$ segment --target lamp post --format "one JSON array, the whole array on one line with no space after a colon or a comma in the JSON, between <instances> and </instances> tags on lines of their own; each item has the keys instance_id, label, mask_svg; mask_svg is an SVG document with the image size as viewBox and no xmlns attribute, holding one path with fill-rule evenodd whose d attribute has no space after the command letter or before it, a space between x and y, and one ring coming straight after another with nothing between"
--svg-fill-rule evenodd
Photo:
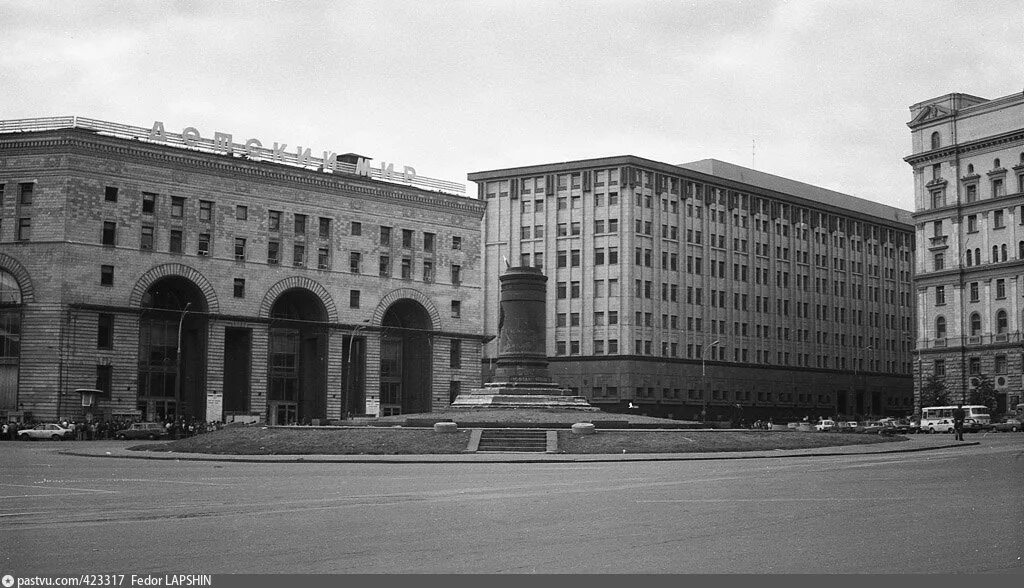
<instances>
[{"instance_id":1,"label":"lamp post","mask_svg":"<svg viewBox=\"0 0 1024 588\"><path fill-rule=\"evenodd\" d=\"M702 422L706 420L707 394L706 385L706 368L705 363L707 351L712 348L720 342L720 340L716 340L704 347L701 352L702 378L702 393L703 399Z\"/></svg>"},{"instance_id":2,"label":"lamp post","mask_svg":"<svg viewBox=\"0 0 1024 588\"><path fill-rule=\"evenodd\" d=\"M347 381L343 395L343 405L341 411L341 415L344 420L348 420L349 414L348 408L349 392L350 388L354 385L354 373L353 362L354 342L355 338L359 331L365 329L368 325L368 320L363 320L364 324L357 325L352 331L349 336L349 343L347 355L347 366L348 372L346 380Z\"/></svg>"},{"instance_id":3,"label":"lamp post","mask_svg":"<svg viewBox=\"0 0 1024 588\"><path fill-rule=\"evenodd\" d=\"M183 322L192 302L188 302L185 306L180 315L177 335L177 343L175 360L176 364L175 381L175 402L181 402L182 377L181 370L181 358L182 336Z\"/></svg>"}]
</instances>

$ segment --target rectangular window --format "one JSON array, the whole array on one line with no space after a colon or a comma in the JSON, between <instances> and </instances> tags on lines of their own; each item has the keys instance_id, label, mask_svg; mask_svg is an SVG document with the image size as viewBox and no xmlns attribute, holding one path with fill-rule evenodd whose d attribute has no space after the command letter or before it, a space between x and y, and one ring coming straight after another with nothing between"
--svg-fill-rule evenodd
<instances>
[{"instance_id":1,"label":"rectangular window","mask_svg":"<svg viewBox=\"0 0 1024 588\"><path fill-rule=\"evenodd\" d=\"M103 228L101 240L101 244L108 246L116 246L116 222L105 221L103 224Z\"/></svg>"},{"instance_id":2,"label":"rectangular window","mask_svg":"<svg viewBox=\"0 0 1024 588\"><path fill-rule=\"evenodd\" d=\"M1005 227L1004 210L1001 209L993 211L993 228L997 229Z\"/></svg>"},{"instance_id":3,"label":"rectangular window","mask_svg":"<svg viewBox=\"0 0 1024 588\"><path fill-rule=\"evenodd\" d=\"M183 197L171 197L171 218L182 218L184 210L185 198Z\"/></svg>"},{"instance_id":4,"label":"rectangular window","mask_svg":"<svg viewBox=\"0 0 1024 588\"><path fill-rule=\"evenodd\" d=\"M234 254L235 260L240 261L245 261L246 245L246 238L234 238Z\"/></svg>"},{"instance_id":5,"label":"rectangular window","mask_svg":"<svg viewBox=\"0 0 1024 588\"><path fill-rule=\"evenodd\" d=\"M457 339L450 339L450 369L460 369L462 366L461 357L462 353L461 348L461 340Z\"/></svg>"},{"instance_id":6,"label":"rectangular window","mask_svg":"<svg viewBox=\"0 0 1024 588\"><path fill-rule=\"evenodd\" d=\"M142 225L141 230L141 237L140 248L143 250L153 250L154 246L154 238L155 230L153 226Z\"/></svg>"},{"instance_id":7,"label":"rectangular window","mask_svg":"<svg viewBox=\"0 0 1024 588\"><path fill-rule=\"evenodd\" d=\"M350 252L350 272L356 274L360 273L361 269L361 252Z\"/></svg>"},{"instance_id":8,"label":"rectangular window","mask_svg":"<svg viewBox=\"0 0 1024 588\"><path fill-rule=\"evenodd\" d=\"M268 246L267 263L270 265L278 265L280 262L280 243L276 241L269 241Z\"/></svg>"},{"instance_id":9,"label":"rectangular window","mask_svg":"<svg viewBox=\"0 0 1024 588\"><path fill-rule=\"evenodd\" d=\"M433 262L429 261L423 261L423 281L429 283L434 281L434 273Z\"/></svg>"},{"instance_id":10,"label":"rectangular window","mask_svg":"<svg viewBox=\"0 0 1024 588\"><path fill-rule=\"evenodd\" d=\"M461 318L461 301L453 300L451 303L451 314L452 318Z\"/></svg>"},{"instance_id":11,"label":"rectangular window","mask_svg":"<svg viewBox=\"0 0 1024 588\"><path fill-rule=\"evenodd\" d=\"M298 236L299 235L305 235L306 231L306 215L300 214L294 214L294 234Z\"/></svg>"},{"instance_id":12,"label":"rectangular window","mask_svg":"<svg viewBox=\"0 0 1024 588\"><path fill-rule=\"evenodd\" d=\"M945 286L937 286L935 292L935 305L945 305Z\"/></svg>"},{"instance_id":13,"label":"rectangular window","mask_svg":"<svg viewBox=\"0 0 1024 588\"><path fill-rule=\"evenodd\" d=\"M456 286L461 284L461 266L452 264L451 269L451 279L452 285L456 285Z\"/></svg>"},{"instance_id":14,"label":"rectangular window","mask_svg":"<svg viewBox=\"0 0 1024 588\"><path fill-rule=\"evenodd\" d=\"M325 247L318 248L318 263L317 265L318 269L325 270L330 268L330 256L329 249Z\"/></svg>"},{"instance_id":15,"label":"rectangular window","mask_svg":"<svg viewBox=\"0 0 1024 588\"><path fill-rule=\"evenodd\" d=\"M401 266L401 279L411 279L412 275L412 259L407 257L402 259Z\"/></svg>"},{"instance_id":16,"label":"rectangular window","mask_svg":"<svg viewBox=\"0 0 1024 588\"><path fill-rule=\"evenodd\" d=\"M112 365L100 364L96 366L95 389L105 392L109 394L112 388Z\"/></svg>"},{"instance_id":17,"label":"rectangular window","mask_svg":"<svg viewBox=\"0 0 1024 588\"><path fill-rule=\"evenodd\" d=\"M361 236L361 222L355 221L350 222L350 232L351 236Z\"/></svg>"},{"instance_id":18,"label":"rectangular window","mask_svg":"<svg viewBox=\"0 0 1024 588\"><path fill-rule=\"evenodd\" d=\"M108 265L101 265L101 275L100 284L103 286L112 286L114 282L114 266Z\"/></svg>"},{"instance_id":19,"label":"rectangular window","mask_svg":"<svg viewBox=\"0 0 1024 588\"><path fill-rule=\"evenodd\" d=\"M197 254L206 256L210 254L210 247L211 237L209 233L202 233L198 235L197 248Z\"/></svg>"},{"instance_id":20,"label":"rectangular window","mask_svg":"<svg viewBox=\"0 0 1024 588\"><path fill-rule=\"evenodd\" d=\"M452 236L452 250L462 250L462 236Z\"/></svg>"},{"instance_id":21,"label":"rectangular window","mask_svg":"<svg viewBox=\"0 0 1024 588\"><path fill-rule=\"evenodd\" d=\"M968 225L967 229L969 233L978 232L978 219L977 215L970 215L967 217Z\"/></svg>"},{"instance_id":22,"label":"rectangular window","mask_svg":"<svg viewBox=\"0 0 1024 588\"><path fill-rule=\"evenodd\" d=\"M104 195L105 201L110 202L117 202L118 196L118 187L106 186Z\"/></svg>"},{"instance_id":23,"label":"rectangular window","mask_svg":"<svg viewBox=\"0 0 1024 588\"><path fill-rule=\"evenodd\" d=\"M282 211L270 210L268 212L268 230L271 231L275 231L275 232L280 230L281 212Z\"/></svg>"},{"instance_id":24,"label":"rectangular window","mask_svg":"<svg viewBox=\"0 0 1024 588\"><path fill-rule=\"evenodd\" d=\"M212 217L212 209L213 203L212 201L200 200L199 219L200 221L207 222L211 221Z\"/></svg>"},{"instance_id":25,"label":"rectangular window","mask_svg":"<svg viewBox=\"0 0 1024 588\"><path fill-rule=\"evenodd\" d=\"M390 257L386 255L381 255L379 258L379 275L382 277L391 277Z\"/></svg>"},{"instance_id":26,"label":"rectangular window","mask_svg":"<svg viewBox=\"0 0 1024 588\"><path fill-rule=\"evenodd\" d=\"M108 314L98 314L97 342L97 349L112 349L114 340L113 333L114 315Z\"/></svg>"},{"instance_id":27,"label":"rectangular window","mask_svg":"<svg viewBox=\"0 0 1024 588\"><path fill-rule=\"evenodd\" d=\"M380 246L391 246L391 227L381 226L380 229Z\"/></svg>"},{"instance_id":28,"label":"rectangular window","mask_svg":"<svg viewBox=\"0 0 1024 588\"><path fill-rule=\"evenodd\" d=\"M431 253L435 251L435 247L436 235L433 233L427 233L425 232L423 236L424 241L423 244L423 248L425 252L429 252Z\"/></svg>"},{"instance_id":29,"label":"rectangular window","mask_svg":"<svg viewBox=\"0 0 1024 588\"><path fill-rule=\"evenodd\" d=\"M236 205L236 220L242 221L246 221L248 217L248 211L247 206L241 205Z\"/></svg>"},{"instance_id":30,"label":"rectangular window","mask_svg":"<svg viewBox=\"0 0 1024 588\"><path fill-rule=\"evenodd\" d=\"M171 229L170 234L169 249L171 253L183 253L183 234L182 230L176 229Z\"/></svg>"},{"instance_id":31,"label":"rectangular window","mask_svg":"<svg viewBox=\"0 0 1024 588\"><path fill-rule=\"evenodd\" d=\"M245 279L241 278L234 278L233 283L233 294L235 298L245 298Z\"/></svg>"},{"instance_id":32,"label":"rectangular window","mask_svg":"<svg viewBox=\"0 0 1024 588\"><path fill-rule=\"evenodd\" d=\"M142 214L154 214L155 212L156 200L157 194L148 192L142 192Z\"/></svg>"},{"instance_id":33,"label":"rectangular window","mask_svg":"<svg viewBox=\"0 0 1024 588\"><path fill-rule=\"evenodd\" d=\"M319 217L319 225L318 234L321 239L329 239L331 235L331 219L326 217Z\"/></svg>"},{"instance_id":34,"label":"rectangular window","mask_svg":"<svg viewBox=\"0 0 1024 588\"><path fill-rule=\"evenodd\" d=\"M31 205L33 201L34 189L35 184L33 182L19 183L19 203L22 205Z\"/></svg>"},{"instance_id":35,"label":"rectangular window","mask_svg":"<svg viewBox=\"0 0 1024 588\"><path fill-rule=\"evenodd\" d=\"M404 229L402 231L402 248L413 248L413 238L414 230Z\"/></svg>"},{"instance_id":36,"label":"rectangular window","mask_svg":"<svg viewBox=\"0 0 1024 588\"><path fill-rule=\"evenodd\" d=\"M350 302L349 304L350 308L360 308L360 290L350 290Z\"/></svg>"},{"instance_id":37,"label":"rectangular window","mask_svg":"<svg viewBox=\"0 0 1024 588\"><path fill-rule=\"evenodd\" d=\"M300 243L294 243L293 246L293 267L303 267L305 264L305 245Z\"/></svg>"}]
</instances>

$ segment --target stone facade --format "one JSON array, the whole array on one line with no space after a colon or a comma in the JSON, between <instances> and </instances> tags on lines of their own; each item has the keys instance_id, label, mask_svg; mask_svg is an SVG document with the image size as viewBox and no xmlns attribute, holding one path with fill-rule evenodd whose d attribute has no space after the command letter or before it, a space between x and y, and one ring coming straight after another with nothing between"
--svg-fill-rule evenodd
<instances>
[{"instance_id":1,"label":"stone facade","mask_svg":"<svg viewBox=\"0 0 1024 588\"><path fill-rule=\"evenodd\" d=\"M951 402L967 402L981 376L991 379L997 391L996 413L1009 412L1024 399L1024 234L1024 94L1018 93L991 100L963 94L950 94L912 105L910 123L913 153L905 159L913 167L915 190L917 324L916 362L918 410L922 384L936 374L944 383Z\"/></svg>"},{"instance_id":2,"label":"stone facade","mask_svg":"<svg viewBox=\"0 0 1024 588\"><path fill-rule=\"evenodd\" d=\"M6 337L0 355L0 411L12 419L28 413L36 419L142 413L142 417L197 416L213 421L237 416L286 421L341 418L343 412L376 414L380 407L381 361L389 361L390 411L448 406L453 381L466 388L479 385L482 312L480 223L485 205L471 198L343 173L326 174L313 169L96 133L79 127L0 134L0 289ZM103 389L97 405L83 408L75 389ZM381 270L382 256L390 258L390 268ZM348 394L353 397L346 412L341 405ZM382 341L392 354L381 359ZM282 404L280 412L271 414L270 405ZM389 245L381 229L391 230Z\"/></svg>"},{"instance_id":3,"label":"stone facade","mask_svg":"<svg viewBox=\"0 0 1024 588\"><path fill-rule=\"evenodd\" d=\"M796 416L908 414L912 409L913 231L909 212L712 159L675 166L630 155L471 173L487 209L484 225L484 331L494 333L498 307L498 276L506 264L539 266L548 277L546 345L553 379L603 409L690 418L757 418ZM489 380L496 355L495 342L484 346L484 380Z\"/></svg>"}]
</instances>

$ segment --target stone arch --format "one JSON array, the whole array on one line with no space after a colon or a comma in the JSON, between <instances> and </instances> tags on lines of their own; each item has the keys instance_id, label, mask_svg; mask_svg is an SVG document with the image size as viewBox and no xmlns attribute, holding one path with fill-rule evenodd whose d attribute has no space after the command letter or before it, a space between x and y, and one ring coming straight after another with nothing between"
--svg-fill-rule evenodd
<instances>
[{"instance_id":1,"label":"stone arch","mask_svg":"<svg viewBox=\"0 0 1024 588\"><path fill-rule=\"evenodd\" d=\"M309 278L300 276L293 276L281 280L269 288L261 302L258 316L262 318L268 318L274 303L280 295L289 290L296 288L308 290L318 297L323 304L326 312L328 322L338 322L338 315L336 306L331 295L321 284Z\"/></svg>"},{"instance_id":2,"label":"stone arch","mask_svg":"<svg viewBox=\"0 0 1024 588\"><path fill-rule=\"evenodd\" d=\"M182 264L172 263L154 267L141 276L136 282L130 295L129 302L130 307L141 307L143 297L152 285L159 280L166 277L181 277L187 279L197 286L207 300L207 312L214 314L219 313L219 301L213 286L198 270Z\"/></svg>"},{"instance_id":3,"label":"stone arch","mask_svg":"<svg viewBox=\"0 0 1024 588\"><path fill-rule=\"evenodd\" d=\"M381 325L385 314L392 305L402 299L410 299L419 303L427 312L431 322L431 330L440 330L442 325L440 315L430 298L415 289L407 288L401 288L392 291L383 296L374 311L371 323L375 325Z\"/></svg>"},{"instance_id":4,"label":"stone arch","mask_svg":"<svg viewBox=\"0 0 1024 588\"><path fill-rule=\"evenodd\" d=\"M21 292L22 304L35 302L34 289L31 278L28 272L21 263L14 258L8 255L0 253L0 268L11 274L17 282Z\"/></svg>"}]
</instances>

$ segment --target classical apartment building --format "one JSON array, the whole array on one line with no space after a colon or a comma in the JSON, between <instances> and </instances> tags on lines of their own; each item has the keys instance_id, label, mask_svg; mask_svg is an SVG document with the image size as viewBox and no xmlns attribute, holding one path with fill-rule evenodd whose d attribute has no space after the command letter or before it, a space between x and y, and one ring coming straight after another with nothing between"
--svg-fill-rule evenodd
<instances>
[{"instance_id":1,"label":"classical apartment building","mask_svg":"<svg viewBox=\"0 0 1024 588\"><path fill-rule=\"evenodd\" d=\"M913 268L914 236L910 212L716 160L671 165L630 155L470 173L486 210L483 233L484 331L493 334L498 313L498 276L508 264L540 267L548 278L547 349L555 379L602 408L678 418L754 418L794 416L909 414L912 410ZM484 346L484 380L488 378L497 351L493 341Z\"/></svg>"},{"instance_id":2,"label":"classical apartment building","mask_svg":"<svg viewBox=\"0 0 1024 588\"><path fill-rule=\"evenodd\" d=\"M239 143L220 131L210 140L192 126L171 134L158 121L149 129L76 117L0 121L0 418L101 418L124 414L150 419L193 417L203 420L259 420L276 423L337 419L346 414L389 414L427 411L447 404L465 386L479 386L482 332L480 226L485 204L465 195L464 185L417 176L412 167L371 166L368 159L354 154L313 156L310 149L264 148L258 138Z\"/></svg>"},{"instance_id":3,"label":"classical apartment building","mask_svg":"<svg viewBox=\"0 0 1024 588\"><path fill-rule=\"evenodd\" d=\"M934 375L943 381L952 400L967 401L982 375L991 379L997 391L997 412L1004 412L1022 401L1024 353L1024 157L1024 92L990 100L964 94L949 94L910 106L912 154L904 159L913 167L915 183L915 221L917 235L916 282L919 330L916 345L918 388Z\"/></svg>"}]
</instances>

